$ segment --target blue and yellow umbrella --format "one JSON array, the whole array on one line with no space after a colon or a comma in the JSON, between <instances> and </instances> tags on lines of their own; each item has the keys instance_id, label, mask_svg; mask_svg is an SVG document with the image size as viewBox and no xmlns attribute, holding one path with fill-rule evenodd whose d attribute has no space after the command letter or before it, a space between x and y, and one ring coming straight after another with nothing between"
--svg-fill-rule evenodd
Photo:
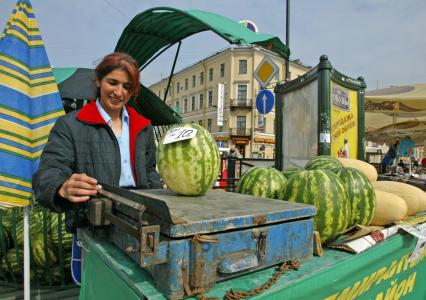
<instances>
[{"instance_id":1,"label":"blue and yellow umbrella","mask_svg":"<svg viewBox=\"0 0 426 300\"><path fill-rule=\"evenodd\" d=\"M19 0L16 5L0 39L0 207L26 206L32 198L31 178L33 173L37 168L42 150L47 141L48 135L56 119L64 113L61 100L44 45L30 2L26 0Z\"/></svg>"}]
</instances>

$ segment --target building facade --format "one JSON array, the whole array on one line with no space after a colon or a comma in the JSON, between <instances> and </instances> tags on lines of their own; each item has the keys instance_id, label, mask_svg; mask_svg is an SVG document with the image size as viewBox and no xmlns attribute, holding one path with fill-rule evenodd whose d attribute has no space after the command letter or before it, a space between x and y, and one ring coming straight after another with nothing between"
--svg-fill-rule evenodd
<instances>
[{"instance_id":1,"label":"building facade","mask_svg":"<svg viewBox=\"0 0 426 300\"><path fill-rule=\"evenodd\" d=\"M261 87L254 75L259 65L266 55L278 67L278 71L267 87L273 92L273 88L278 81L283 82L285 77L285 60L281 58L272 52L256 46L246 46L244 47L232 47L208 57L174 74L169 88L167 91L168 77L153 85L149 88L163 100L166 95L166 103L181 114L185 123L197 123L209 130L219 146L225 148L237 148L244 157L257 158L273 158L275 154L275 134L274 130L275 110L265 114L260 114L256 107L256 95L261 91ZM297 78L311 69L298 61L291 61L289 65L291 79Z\"/></svg>"}]
</instances>

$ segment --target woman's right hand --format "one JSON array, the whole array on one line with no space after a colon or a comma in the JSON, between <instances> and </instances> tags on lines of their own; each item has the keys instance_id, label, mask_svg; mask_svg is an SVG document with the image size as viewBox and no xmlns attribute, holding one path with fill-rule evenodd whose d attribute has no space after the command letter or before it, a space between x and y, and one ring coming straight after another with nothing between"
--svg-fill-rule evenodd
<instances>
[{"instance_id":1,"label":"woman's right hand","mask_svg":"<svg viewBox=\"0 0 426 300\"><path fill-rule=\"evenodd\" d=\"M96 195L98 191L103 188L97 184L97 179L90 177L85 174L79 174L75 173L67 180L63 184L59 190L58 193L60 197L67 199L71 202L77 203L80 202L84 202L90 199L90 196Z\"/></svg>"}]
</instances>

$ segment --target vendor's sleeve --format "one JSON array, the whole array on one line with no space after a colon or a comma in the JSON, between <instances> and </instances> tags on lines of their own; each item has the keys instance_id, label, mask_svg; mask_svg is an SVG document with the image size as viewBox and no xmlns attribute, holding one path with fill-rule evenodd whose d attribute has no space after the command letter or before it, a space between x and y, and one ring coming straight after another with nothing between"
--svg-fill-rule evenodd
<instances>
[{"instance_id":1,"label":"vendor's sleeve","mask_svg":"<svg viewBox=\"0 0 426 300\"><path fill-rule=\"evenodd\" d=\"M57 120L50 133L48 141L42 153L38 170L34 173L32 181L35 199L43 206L57 212L62 212L68 210L72 207L72 203L58 195L58 190L67 179L72 175L75 156L74 149L73 140L67 125L65 116Z\"/></svg>"}]
</instances>

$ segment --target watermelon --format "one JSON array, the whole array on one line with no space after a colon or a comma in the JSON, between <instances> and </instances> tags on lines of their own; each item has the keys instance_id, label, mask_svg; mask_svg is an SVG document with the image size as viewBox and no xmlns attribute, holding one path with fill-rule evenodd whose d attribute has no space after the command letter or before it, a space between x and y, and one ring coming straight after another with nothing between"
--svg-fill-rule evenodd
<instances>
[{"instance_id":1,"label":"watermelon","mask_svg":"<svg viewBox=\"0 0 426 300\"><path fill-rule=\"evenodd\" d=\"M331 156L325 155L320 155L310 160L306 163L305 168L307 170L318 170L316 169L324 170L328 170L334 173L338 172L343 166L341 162L338 159Z\"/></svg>"},{"instance_id":2,"label":"watermelon","mask_svg":"<svg viewBox=\"0 0 426 300\"><path fill-rule=\"evenodd\" d=\"M180 124L168 130L158 145L157 150L157 165L160 176L168 188L179 195L195 196L203 195L212 188L219 175L221 157L215 141L207 130L198 124L191 123L189 124ZM181 128L196 129L196 134L193 138L166 144L164 144L164 138L178 127Z\"/></svg>"},{"instance_id":3,"label":"watermelon","mask_svg":"<svg viewBox=\"0 0 426 300\"><path fill-rule=\"evenodd\" d=\"M285 179L290 179L293 175L303 171L305 170L303 168L295 167L291 167L289 168L288 168L282 171L283 175L287 178Z\"/></svg>"},{"instance_id":4,"label":"watermelon","mask_svg":"<svg viewBox=\"0 0 426 300\"><path fill-rule=\"evenodd\" d=\"M56 245L61 244L64 246L62 247L67 247L71 248L73 235L65 230L65 219L64 214L60 213L51 213L50 234L50 235L52 242ZM59 222L59 217L63 223L59 224Z\"/></svg>"},{"instance_id":5,"label":"watermelon","mask_svg":"<svg viewBox=\"0 0 426 300\"><path fill-rule=\"evenodd\" d=\"M287 180L283 174L274 168L270 167L255 166L247 170L242 176L239 181L237 188L237 192L239 193L251 195L265 198L282 199L284 197Z\"/></svg>"},{"instance_id":6,"label":"watermelon","mask_svg":"<svg viewBox=\"0 0 426 300\"><path fill-rule=\"evenodd\" d=\"M321 241L324 244L334 240L339 234L346 229L350 219L350 204L348 194L342 182L337 175L327 170L307 170L309 171L300 172L296 174L288 181L285 194L284 199L288 201L315 205L317 212L314 218L314 229L320 233Z\"/></svg>"},{"instance_id":7,"label":"watermelon","mask_svg":"<svg viewBox=\"0 0 426 300\"><path fill-rule=\"evenodd\" d=\"M17 249L13 248L8 251L6 255L2 258L1 263L1 268L3 271L10 272L16 274L23 273L23 260L24 258L22 249ZM19 259L18 261L18 257L19 255Z\"/></svg>"},{"instance_id":8,"label":"watermelon","mask_svg":"<svg viewBox=\"0 0 426 300\"><path fill-rule=\"evenodd\" d=\"M31 245L32 257L35 264L40 267L45 267L46 265L51 266L56 265L58 258L55 252L56 249L53 244L50 240L44 241L43 236L38 236L38 238L31 240Z\"/></svg>"},{"instance_id":9,"label":"watermelon","mask_svg":"<svg viewBox=\"0 0 426 300\"><path fill-rule=\"evenodd\" d=\"M356 224L368 226L370 223L374 215L376 204L376 198L374 189L367 176L357 169L351 168L341 168L336 174L342 181L348 193L351 206L351 221L349 226L357 225Z\"/></svg>"}]
</instances>

